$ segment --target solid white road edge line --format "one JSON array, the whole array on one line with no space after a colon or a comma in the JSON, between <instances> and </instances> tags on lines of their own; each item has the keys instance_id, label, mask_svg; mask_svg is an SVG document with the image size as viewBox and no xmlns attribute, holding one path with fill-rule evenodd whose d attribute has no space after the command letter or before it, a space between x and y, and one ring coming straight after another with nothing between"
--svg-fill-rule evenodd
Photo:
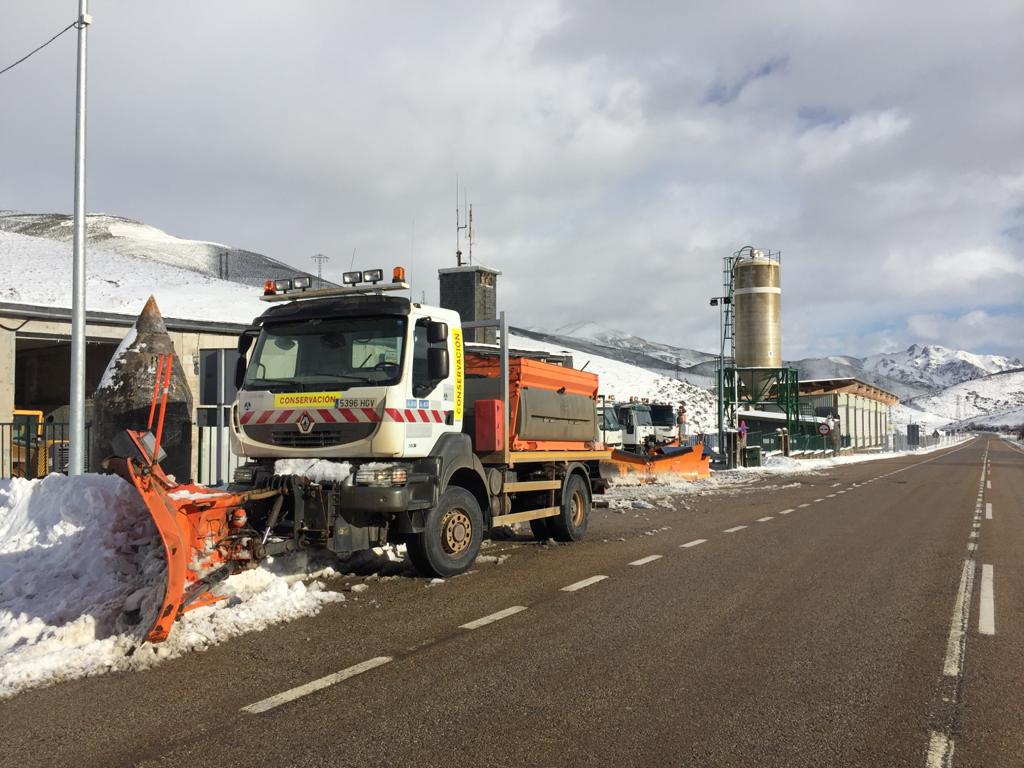
<instances>
[{"instance_id":1,"label":"solid white road edge line","mask_svg":"<svg viewBox=\"0 0 1024 768\"><path fill-rule=\"evenodd\" d=\"M608 578L606 575L596 575L567 586L561 588L561 591L571 592L579 590L599 582Z\"/></svg>"},{"instance_id":2,"label":"solid white road edge line","mask_svg":"<svg viewBox=\"0 0 1024 768\"><path fill-rule=\"evenodd\" d=\"M526 610L526 606L513 606L459 626L463 629L473 630L478 628L514 615L522 611Z\"/></svg>"},{"instance_id":3,"label":"solid white road edge line","mask_svg":"<svg viewBox=\"0 0 1024 768\"><path fill-rule=\"evenodd\" d=\"M970 605L975 569L975 560L967 559L964 563L960 582L952 616L943 670L943 674L947 676L958 676L961 668L966 630L969 625Z\"/></svg>"},{"instance_id":4,"label":"solid white road edge line","mask_svg":"<svg viewBox=\"0 0 1024 768\"><path fill-rule=\"evenodd\" d=\"M727 533L732 533L737 532L746 528L746 525L740 525L727 529L722 532Z\"/></svg>"},{"instance_id":5,"label":"solid white road edge line","mask_svg":"<svg viewBox=\"0 0 1024 768\"><path fill-rule=\"evenodd\" d=\"M627 565L634 566L641 566L657 560L662 558L662 555L651 555L631 562Z\"/></svg>"},{"instance_id":6,"label":"solid white road edge line","mask_svg":"<svg viewBox=\"0 0 1024 768\"><path fill-rule=\"evenodd\" d=\"M994 567L990 564L983 564L982 569L978 630L980 634L995 635L994 604Z\"/></svg>"},{"instance_id":7,"label":"solid white road edge line","mask_svg":"<svg viewBox=\"0 0 1024 768\"><path fill-rule=\"evenodd\" d=\"M707 539L696 539L680 545L680 548L690 548L707 542Z\"/></svg>"},{"instance_id":8,"label":"solid white road edge line","mask_svg":"<svg viewBox=\"0 0 1024 768\"><path fill-rule=\"evenodd\" d=\"M350 678L386 664L392 661L392 657L376 657L326 676L244 707L240 710L250 714L258 714L305 696Z\"/></svg>"}]
</instances>

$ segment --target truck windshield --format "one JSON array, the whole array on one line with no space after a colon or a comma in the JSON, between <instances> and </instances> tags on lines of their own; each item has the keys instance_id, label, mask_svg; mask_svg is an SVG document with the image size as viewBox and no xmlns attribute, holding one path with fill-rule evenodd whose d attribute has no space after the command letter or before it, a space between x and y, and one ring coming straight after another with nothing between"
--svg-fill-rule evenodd
<instances>
[{"instance_id":1,"label":"truck windshield","mask_svg":"<svg viewBox=\"0 0 1024 768\"><path fill-rule=\"evenodd\" d=\"M651 405L651 418L654 426L665 427L675 426L675 421L672 405Z\"/></svg>"},{"instance_id":2,"label":"truck windshield","mask_svg":"<svg viewBox=\"0 0 1024 768\"><path fill-rule=\"evenodd\" d=\"M319 319L265 326L261 332L248 366L243 386L247 390L268 389L276 392L313 391L327 387L382 386L394 385L400 381L404 356L406 321L404 317L386 317Z\"/></svg>"},{"instance_id":3,"label":"truck windshield","mask_svg":"<svg viewBox=\"0 0 1024 768\"><path fill-rule=\"evenodd\" d=\"M619 423L614 411L610 408L599 408L598 411L599 415L600 429L608 431L613 431L621 429L621 425Z\"/></svg>"}]
</instances>

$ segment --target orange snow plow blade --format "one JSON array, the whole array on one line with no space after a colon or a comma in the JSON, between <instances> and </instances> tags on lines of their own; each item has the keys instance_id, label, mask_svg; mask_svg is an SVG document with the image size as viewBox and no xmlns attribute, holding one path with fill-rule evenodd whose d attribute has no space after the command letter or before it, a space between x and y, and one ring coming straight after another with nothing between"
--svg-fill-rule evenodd
<instances>
[{"instance_id":1,"label":"orange snow plow blade","mask_svg":"<svg viewBox=\"0 0 1024 768\"><path fill-rule=\"evenodd\" d=\"M601 462L601 476L608 480L623 479L634 479L642 483L676 480L696 480L710 476L710 458L704 454L703 444L697 444L690 448L660 448L649 454L641 455L614 449L610 461Z\"/></svg>"},{"instance_id":2,"label":"orange snow plow blade","mask_svg":"<svg viewBox=\"0 0 1024 768\"><path fill-rule=\"evenodd\" d=\"M216 490L193 484L178 484L170 480L156 463L147 464L135 458L111 457L104 462L104 466L134 485L143 499L161 537L165 553L167 571L164 593L160 607L145 637L150 642L161 642L167 638L174 623L185 611L215 602L218 598L209 591L217 584L231 575L256 565L261 556L260 535L248 528L245 506L248 501L278 495L278 490L266 490L239 494ZM126 432L143 452L147 453L143 433Z\"/></svg>"},{"instance_id":3,"label":"orange snow plow blade","mask_svg":"<svg viewBox=\"0 0 1024 768\"><path fill-rule=\"evenodd\" d=\"M164 473L158 462L162 455L160 445L166 411L167 388L171 370L172 355L159 357L148 427L152 430L156 416L156 433L126 430L114 439L115 455L104 460L101 466L133 484L140 494L161 537L166 558L166 580L162 602L145 637L150 642L161 642L167 638L175 621L186 611L219 600L210 589L232 574L254 566L264 556L261 536L248 526L246 507L247 502L281 495L278 489L231 493L193 484L179 484Z\"/></svg>"}]
</instances>

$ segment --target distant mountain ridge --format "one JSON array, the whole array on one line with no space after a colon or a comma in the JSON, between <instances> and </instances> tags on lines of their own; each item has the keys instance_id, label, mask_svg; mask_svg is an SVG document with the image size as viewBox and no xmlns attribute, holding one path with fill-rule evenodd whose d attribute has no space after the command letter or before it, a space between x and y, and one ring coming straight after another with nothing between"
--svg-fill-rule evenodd
<instances>
[{"instance_id":1,"label":"distant mountain ridge","mask_svg":"<svg viewBox=\"0 0 1024 768\"><path fill-rule=\"evenodd\" d=\"M179 238L157 228L128 218L104 214L87 214L86 219L86 243L123 255L138 257L246 285L262 286L265 280L301 276L316 277L265 255L217 243ZM69 242L73 236L73 221L70 215L51 213L40 214L0 211L0 230L63 242Z\"/></svg>"}]
</instances>

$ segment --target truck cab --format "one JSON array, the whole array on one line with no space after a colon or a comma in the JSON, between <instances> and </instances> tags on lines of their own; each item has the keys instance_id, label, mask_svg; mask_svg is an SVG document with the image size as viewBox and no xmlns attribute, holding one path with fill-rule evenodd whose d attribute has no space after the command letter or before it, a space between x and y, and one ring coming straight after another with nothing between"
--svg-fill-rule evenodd
<instances>
[{"instance_id":1,"label":"truck cab","mask_svg":"<svg viewBox=\"0 0 1024 768\"><path fill-rule=\"evenodd\" d=\"M615 408L609 405L597 407L597 415L598 429L597 440L607 448L621 448L623 443L623 434L622 427L617 418Z\"/></svg>"},{"instance_id":2,"label":"truck cab","mask_svg":"<svg viewBox=\"0 0 1024 768\"><path fill-rule=\"evenodd\" d=\"M622 433L623 449L635 453L644 453L658 442L655 428L652 421L650 404L636 402L616 404L616 414L622 427Z\"/></svg>"},{"instance_id":3,"label":"truck cab","mask_svg":"<svg viewBox=\"0 0 1024 768\"><path fill-rule=\"evenodd\" d=\"M679 427L673 405L662 403L650 403L652 422L658 442L663 444L671 442L677 439L679 434Z\"/></svg>"}]
</instances>

